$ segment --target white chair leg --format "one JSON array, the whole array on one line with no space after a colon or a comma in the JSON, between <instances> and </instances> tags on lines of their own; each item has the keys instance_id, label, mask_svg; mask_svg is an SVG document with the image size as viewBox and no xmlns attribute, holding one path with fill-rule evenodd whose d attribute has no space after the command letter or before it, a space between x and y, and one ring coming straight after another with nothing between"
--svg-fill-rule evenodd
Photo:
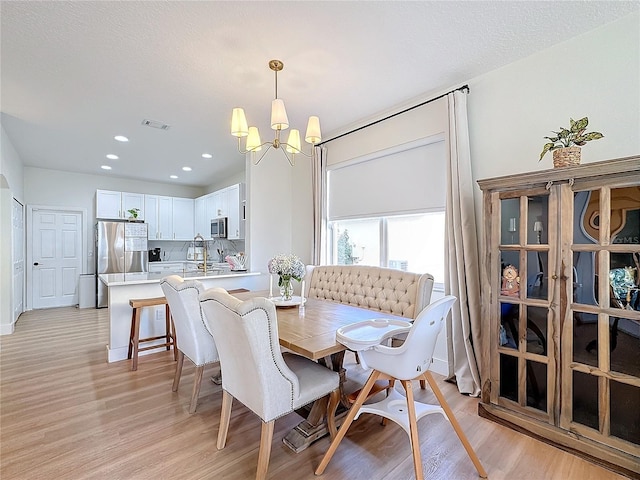
<instances>
[{"instance_id":1,"label":"white chair leg","mask_svg":"<svg viewBox=\"0 0 640 480\"><path fill-rule=\"evenodd\" d=\"M230 419L232 407L233 398L227 391L223 390L221 413L221 416L217 441L217 449L220 450L225 447L228 430Z\"/></svg>"},{"instance_id":2,"label":"white chair leg","mask_svg":"<svg viewBox=\"0 0 640 480\"><path fill-rule=\"evenodd\" d=\"M178 354L176 367L173 384L172 389L175 393L178 389L182 371L184 359L184 354L182 351L178 350Z\"/></svg>"},{"instance_id":3,"label":"white chair leg","mask_svg":"<svg viewBox=\"0 0 640 480\"><path fill-rule=\"evenodd\" d=\"M410 436L416 480L423 480L422 464L421 459L419 438L417 425L415 403L412 384L410 380L402 380L401 382L406 392L406 396L409 421Z\"/></svg>"},{"instance_id":4,"label":"white chair leg","mask_svg":"<svg viewBox=\"0 0 640 480\"><path fill-rule=\"evenodd\" d=\"M426 379L450 422L473 463L480 477L487 478L487 474L480 461L459 424L447 402L432 376L430 372L426 371L423 375L425 379Z\"/></svg>"},{"instance_id":5,"label":"white chair leg","mask_svg":"<svg viewBox=\"0 0 640 480\"><path fill-rule=\"evenodd\" d=\"M275 421L273 420L269 422L262 422L260 446L258 460L256 480L264 480L266 479L269 462L274 430Z\"/></svg>"},{"instance_id":6,"label":"white chair leg","mask_svg":"<svg viewBox=\"0 0 640 480\"><path fill-rule=\"evenodd\" d=\"M196 411L197 403L200 389L204 370L204 365L196 367L194 375L194 382L192 391L192 395L189 409L189 413L192 414Z\"/></svg>"}]
</instances>

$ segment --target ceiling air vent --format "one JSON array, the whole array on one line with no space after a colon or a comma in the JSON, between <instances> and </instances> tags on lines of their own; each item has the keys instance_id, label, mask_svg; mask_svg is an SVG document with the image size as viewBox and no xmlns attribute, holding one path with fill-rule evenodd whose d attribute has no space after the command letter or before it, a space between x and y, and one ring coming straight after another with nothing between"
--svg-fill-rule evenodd
<instances>
[{"instance_id":1,"label":"ceiling air vent","mask_svg":"<svg viewBox=\"0 0 640 480\"><path fill-rule=\"evenodd\" d=\"M152 120L145 119L142 121L142 125L162 130L168 130L170 127L170 125L160 122Z\"/></svg>"}]
</instances>

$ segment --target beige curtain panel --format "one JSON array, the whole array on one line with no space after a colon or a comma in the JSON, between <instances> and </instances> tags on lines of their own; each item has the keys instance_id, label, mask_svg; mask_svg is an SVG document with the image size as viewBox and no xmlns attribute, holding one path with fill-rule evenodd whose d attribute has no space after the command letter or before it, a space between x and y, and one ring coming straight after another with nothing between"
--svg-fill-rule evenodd
<instances>
[{"instance_id":1,"label":"beige curtain panel","mask_svg":"<svg viewBox=\"0 0 640 480\"><path fill-rule=\"evenodd\" d=\"M445 247L445 293L456 296L458 301L451 310L451 327L448 337L448 349L452 356L449 360L459 391L472 396L480 396L480 387L479 362L481 322L481 303L479 283L479 264L472 176L471 169L466 99L468 94L459 91L447 94L449 121L447 167L447 177Z\"/></svg>"}]
</instances>

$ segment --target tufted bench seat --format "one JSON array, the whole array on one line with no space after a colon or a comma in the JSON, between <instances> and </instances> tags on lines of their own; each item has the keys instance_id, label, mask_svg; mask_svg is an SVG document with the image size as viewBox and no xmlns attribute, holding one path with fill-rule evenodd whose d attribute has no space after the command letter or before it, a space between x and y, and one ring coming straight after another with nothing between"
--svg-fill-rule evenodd
<instances>
[{"instance_id":1,"label":"tufted bench seat","mask_svg":"<svg viewBox=\"0 0 640 480\"><path fill-rule=\"evenodd\" d=\"M412 273L388 268L370 266L346 265L311 266L306 267L307 298L312 298L332 301L414 319L430 301L434 280L432 275Z\"/></svg>"}]
</instances>

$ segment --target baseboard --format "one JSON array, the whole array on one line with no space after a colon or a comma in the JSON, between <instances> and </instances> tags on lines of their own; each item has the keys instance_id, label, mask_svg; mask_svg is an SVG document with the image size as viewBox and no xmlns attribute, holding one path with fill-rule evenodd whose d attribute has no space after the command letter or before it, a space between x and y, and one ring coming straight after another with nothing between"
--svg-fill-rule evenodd
<instances>
[{"instance_id":1,"label":"baseboard","mask_svg":"<svg viewBox=\"0 0 640 480\"><path fill-rule=\"evenodd\" d=\"M14 321L9 324L0 324L0 336L3 335L9 335L14 333L15 327L15 321Z\"/></svg>"},{"instance_id":2,"label":"baseboard","mask_svg":"<svg viewBox=\"0 0 640 480\"><path fill-rule=\"evenodd\" d=\"M429 370L431 371L447 377L449 376L449 366L447 360L440 359L433 357L432 360L432 364Z\"/></svg>"}]
</instances>

